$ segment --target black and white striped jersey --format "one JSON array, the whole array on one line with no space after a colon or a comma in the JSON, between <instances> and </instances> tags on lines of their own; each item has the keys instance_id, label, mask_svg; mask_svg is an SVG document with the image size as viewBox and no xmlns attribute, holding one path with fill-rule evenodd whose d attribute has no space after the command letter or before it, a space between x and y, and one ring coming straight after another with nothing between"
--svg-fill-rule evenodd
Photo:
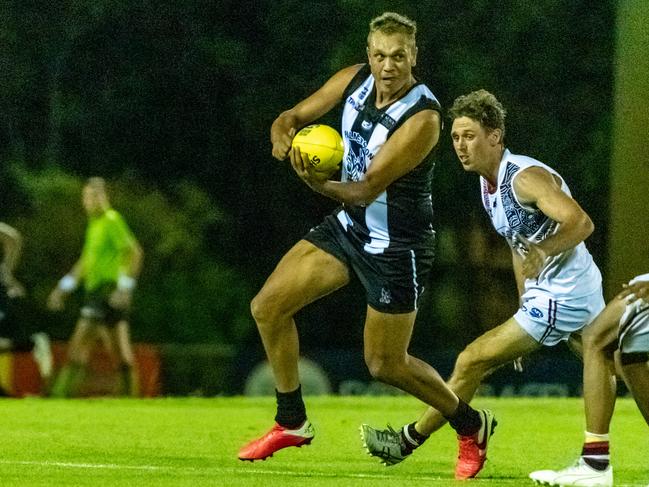
<instances>
[{"instance_id":1,"label":"black and white striped jersey","mask_svg":"<svg viewBox=\"0 0 649 487\"><path fill-rule=\"evenodd\" d=\"M344 205L336 216L348 233L361 243L366 252L376 254L382 253L389 248L410 248L427 241L433 233L432 223L433 213L431 196L434 162L430 153L415 169L390 184L386 190L367 206ZM400 99L381 109L375 107L376 92L369 65L365 65L356 75L346 90L342 118L342 133L345 149L342 164L342 181L360 181L372 163L373 158L392 134L410 117L422 110L430 109L441 111L439 103L428 87L418 82Z\"/></svg>"}]
</instances>

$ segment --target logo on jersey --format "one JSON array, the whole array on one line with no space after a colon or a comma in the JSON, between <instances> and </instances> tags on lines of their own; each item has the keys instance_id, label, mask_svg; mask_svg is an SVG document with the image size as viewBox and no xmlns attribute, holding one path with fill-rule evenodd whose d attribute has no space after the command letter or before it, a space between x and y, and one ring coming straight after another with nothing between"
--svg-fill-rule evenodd
<instances>
[{"instance_id":1,"label":"logo on jersey","mask_svg":"<svg viewBox=\"0 0 649 487\"><path fill-rule=\"evenodd\" d=\"M372 157L370 152L367 147L367 142L358 132L346 131L345 136L349 144L349 149L343 164L345 173L347 174L348 180L355 181L361 180L367 169L367 163Z\"/></svg>"},{"instance_id":2,"label":"logo on jersey","mask_svg":"<svg viewBox=\"0 0 649 487\"><path fill-rule=\"evenodd\" d=\"M361 124L362 128L366 130L369 130L373 125L371 121L367 120L363 120Z\"/></svg>"},{"instance_id":3,"label":"logo on jersey","mask_svg":"<svg viewBox=\"0 0 649 487\"><path fill-rule=\"evenodd\" d=\"M347 103L353 107L356 111L362 112L364 108L363 100L366 98L369 93L369 86L364 86L358 96L358 100L353 97L355 96L351 95L347 98Z\"/></svg>"},{"instance_id":4,"label":"logo on jersey","mask_svg":"<svg viewBox=\"0 0 649 487\"><path fill-rule=\"evenodd\" d=\"M347 103L353 107L356 110L360 112L363 108L363 104L357 101L351 96L349 96L347 100Z\"/></svg>"},{"instance_id":5,"label":"logo on jersey","mask_svg":"<svg viewBox=\"0 0 649 487\"><path fill-rule=\"evenodd\" d=\"M379 300L379 302L383 303L384 304L390 304L392 300L392 297L390 291L382 287L381 292L381 296Z\"/></svg>"},{"instance_id":6,"label":"logo on jersey","mask_svg":"<svg viewBox=\"0 0 649 487\"><path fill-rule=\"evenodd\" d=\"M359 100L361 101L368 95L369 91L369 87L367 85L363 87L363 88L358 96Z\"/></svg>"}]
</instances>

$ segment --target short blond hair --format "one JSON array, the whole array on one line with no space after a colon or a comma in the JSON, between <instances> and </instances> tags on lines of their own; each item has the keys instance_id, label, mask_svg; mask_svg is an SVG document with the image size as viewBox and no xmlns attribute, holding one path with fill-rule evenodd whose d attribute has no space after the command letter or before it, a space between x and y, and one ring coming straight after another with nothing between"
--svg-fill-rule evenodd
<instances>
[{"instance_id":1,"label":"short blond hair","mask_svg":"<svg viewBox=\"0 0 649 487\"><path fill-rule=\"evenodd\" d=\"M381 32L387 34L392 34L399 33L404 34L409 37L414 47L415 44L415 38L417 30L416 22L405 16L394 12L385 12L371 20L369 25L368 44L369 45L372 34L376 32Z\"/></svg>"}]
</instances>

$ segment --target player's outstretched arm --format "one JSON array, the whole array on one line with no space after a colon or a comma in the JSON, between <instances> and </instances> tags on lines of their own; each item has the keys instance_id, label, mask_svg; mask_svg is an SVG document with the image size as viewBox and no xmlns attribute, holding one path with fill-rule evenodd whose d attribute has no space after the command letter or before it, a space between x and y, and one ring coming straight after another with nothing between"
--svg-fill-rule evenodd
<instances>
[{"instance_id":1,"label":"player's outstretched arm","mask_svg":"<svg viewBox=\"0 0 649 487\"><path fill-rule=\"evenodd\" d=\"M290 109L282 113L276 118L271 127L270 136L272 146L272 156L279 160L285 160L288 156L291 146L291 141L300 128L318 119L335 107L342 99L345 90L353 78L364 65L360 64L342 69L332 76L322 87Z\"/></svg>"},{"instance_id":2,"label":"player's outstretched arm","mask_svg":"<svg viewBox=\"0 0 649 487\"><path fill-rule=\"evenodd\" d=\"M141 272L144 256L144 252L141 246L137 240L133 238L127 251L125 257L125 264L126 274L132 278L137 279Z\"/></svg>"},{"instance_id":3,"label":"player's outstretched arm","mask_svg":"<svg viewBox=\"0 0 649 487\"><path fill-rule=\"evenodd\" d=\"M77 288L83 276L83 265L81 257L73 266L69 272L59 280L57 284L50 293L47 300L47 307L53 311L59 311L64 308L65 298Z\"/></svg>"}]
</instances>

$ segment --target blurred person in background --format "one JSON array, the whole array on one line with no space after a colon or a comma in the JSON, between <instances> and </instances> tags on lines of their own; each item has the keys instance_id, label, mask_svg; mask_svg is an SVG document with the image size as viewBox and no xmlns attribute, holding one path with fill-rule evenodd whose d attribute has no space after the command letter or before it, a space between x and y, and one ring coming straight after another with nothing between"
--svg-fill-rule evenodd
<instances>
[{"instance_id":1,"label":"blurred person in background","mask_svg":"<svg viewBox=\"0 0 649 487\"><path fill-rule=\"evenodd\" d=\"M14 274L22 252L22 235L14 227L0 221L0 243L3 253L3 257L0 268L0 353L19 352L32 352L41 377L46 384L49 380L52 372L52 356L48 334L39 332L27 337L24 325L20 323L20 318L15 309L17 302L26 296L25 288L16 278Z\"/></svg>"},{"instance_id":2,"label":"blurred person in background","mask_svg":"<svg viewBox=\"0 0 649 487\"><path fill-rule=\"evenodd\" d=\"M81 255L71 269L58 283L48 297L48 307L54 311L63 309L65 298L83 282L84 300L76 326L68 345L68 361L59 372L50 392L52 397L67 397L75 395L84 377L92 349L98 338L104 342L113 357L117 353L123 392L127 395L136 395L135 366L128 321L133 292L142 266L143 252L137 240L120 214L111 207L104 178L93 177L88 179L83 188L82 199L83 206L88 216L88 223Z\"/></svg>"},{"instance_id":3,"label":"blurred person in background","mask_svg":"<svg viewBox=\"0 0 649 487\"><path fill-rule=\"evenodd\" d=\"M583 242L595 228L590 218L573 198L565 181L554 169L530 157L511 153L505 146L505 110L495 96L485 90L479 90L457 98L450 110L453 146L464 170L479 173L482 202L494 228L509 244L520 306L512 317L474 340L459 355L447 385L465 401L470 402L483 379L499 367L544 346L553 346L565 340L579 348L579 333L604 307L601 274ZM361 427L363 441L370 454L381 458L386 466L402 462L433 433L442 427L447 420L435 410L430 407L417 421L406 425L399 430L377 430L364 423Z\"/></svg>"},{"instance_id":4,"label":"blurred person in background","mask_svg":"<svg viewBox=\"0 0 649 487\"><path fill-rule=\"evenodd\" d=\"M647 424L649 425L649 273L633 278L616 297L610 301L602 312L583 333L584 374L584 401L586 421L586 437L581 456L573 465L558 471L546 470L532 472L529 477L536 482L547 485L576 486L613 486L612 468L609 464L609 429L614 409L617 392L615 378L608 369L600 369L617 359L622 376ZM610 478L602 477L601 471L611 471ZM594 438L595 442L589 443L589 438Z\"/></svg>"}]
</instances>

